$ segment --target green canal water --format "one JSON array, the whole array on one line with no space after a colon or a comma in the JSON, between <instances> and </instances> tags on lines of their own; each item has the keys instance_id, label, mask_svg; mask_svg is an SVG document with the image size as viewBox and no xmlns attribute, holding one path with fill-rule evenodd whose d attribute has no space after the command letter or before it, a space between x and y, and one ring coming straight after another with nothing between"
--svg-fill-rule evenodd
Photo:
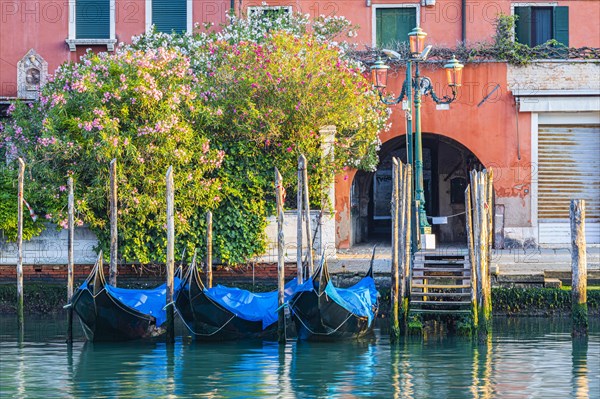
<instances>
[{"instance_id":1,"label":"green canal water","mask_svg":"<svg viewBox=\"0 0 600 399\"><path fill-rule=\"evenodd\" d=\"M23 340L18 342L14 317L0 317L0 397L5 398L289 398L544 398L600 398L600 322L593 319L589 339L582 341L571 341L569 320L553 320L537 318L495 320L493 339L487 344L477 344L463 338L429 337L391 346L385 333L378 329L374 338L363 342L311 343L289 342L282 346L268 342L204 344L180 337L172 348L162 343L91 344L84 341L78 328L76 342L69 348L64 342L65 320L28 316Z\"/></svg>"}]
</instances>

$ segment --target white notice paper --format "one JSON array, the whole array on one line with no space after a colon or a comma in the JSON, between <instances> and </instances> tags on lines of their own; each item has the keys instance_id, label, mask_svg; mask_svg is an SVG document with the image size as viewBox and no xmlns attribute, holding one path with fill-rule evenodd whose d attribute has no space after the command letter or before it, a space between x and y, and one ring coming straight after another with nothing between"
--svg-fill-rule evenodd
<instances>
[{"instance_id":1,"label":"white notice paper","mask_svg":"<svg viewBox=\"0 0 600 399\"><path fill-rule=\"evenodd\" d=\"M432 224L437 224L435 225L443 224L448 224L447 217L432 217Z\"/></svg>"}]
</instances>

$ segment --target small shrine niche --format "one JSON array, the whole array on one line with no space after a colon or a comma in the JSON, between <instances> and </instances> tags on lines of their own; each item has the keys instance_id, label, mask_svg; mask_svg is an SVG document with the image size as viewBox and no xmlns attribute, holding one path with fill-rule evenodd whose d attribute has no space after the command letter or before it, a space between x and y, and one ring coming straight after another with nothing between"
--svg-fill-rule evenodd
<instances>
[{"instance_id":1,"label":"small shrine niche","mask_svg":"<svg viewBox=\"0 0 600 399\"><path fill-rule=\"evenodd\" d=\"M27 53L17 64L17 92L18 98L24 99L37 100L39 97L40 88L47 82L48 72L48 64L35 50L31 49Z\"/></svg>"}]
</instances>

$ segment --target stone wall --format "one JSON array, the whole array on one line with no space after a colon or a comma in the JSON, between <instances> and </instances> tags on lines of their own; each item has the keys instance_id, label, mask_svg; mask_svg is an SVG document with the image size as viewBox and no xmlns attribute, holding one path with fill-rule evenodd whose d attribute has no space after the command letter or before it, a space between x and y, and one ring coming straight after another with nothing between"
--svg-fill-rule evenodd
<instances>
[{"instance_id":1,"label":"stone wall","mask_svg":"<svg viewBox=\"0 0 600 399\"><path fill-rule=\"evenodd\" d=\"M54 226L49 226L41 235L23 243L23 265L63 265L67 263L67 230L56 230ZM319 224L314 242L314 249L318 253L325 249L329 257L335 256L335 219L328 213L324 213L321 217L319 211L311 211L311 223L312 229L311 234L315 237L315 227ZM97 257L95 248L98 244L96 235L86 228L76 228L74 244L74 263L80 265L89 265L94 263ZM284 212L285 262L296 262L296 210ZM266 253L250 261L256 263L273 263L277 261L277 227L275 218L271 216L268 220L268 225L266 229L268 244ZM17 248L16 243L9 243L0 241L0 265L17 265ZM303 239L305 249L307 247L306 239Z\"/></svg>"}]
</instances>

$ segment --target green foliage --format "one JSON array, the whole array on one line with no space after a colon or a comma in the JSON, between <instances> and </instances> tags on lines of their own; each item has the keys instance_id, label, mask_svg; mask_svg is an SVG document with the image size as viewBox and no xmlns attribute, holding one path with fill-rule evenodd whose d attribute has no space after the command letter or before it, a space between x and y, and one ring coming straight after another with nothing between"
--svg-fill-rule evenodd
<instances>
[{"instance_id":1,"label":"green foliage","mask_svg":"<svg viewBox=\"0 0 600 399\"><path fill-rule=\"evenodd\" d=\"M164 227L166 222L165 171L172 165L175 173L176 205L175 223L180 243L197 234L188 222L199 210L214 208L219 202L220 182L208 175L220 166L225 154L212 146L205 132L195 126L210 123L210 111L195 90L199 79L189 71L189 61L172 50L159 49L152 51L122 51L112 55L87 53L80 63L63 65L43 90L40 101L31 107L23 103L16 103L12 123L7 126L4 139L9 150L14 148L27 164L27 197L36 210L63 228L67 228L66 201L66 182L68 177L74 177L78 225L86 222L99 237L101 246L105 250L109 248L108 217L108 166L111 159L117 158L118 209L119 239L122 258L141 262L164 261L166 242ZM9 168L15 165L14 157L7 153Z\"/></svg>"},{"instance_id":2,"label":"green foliage","mask_svg":"<svg viewBox=\"0 0 600 399\"><path fill-rule=\"evenodd\" d=\"M17 171L0 165L0 231L8 241L15 241L17 237L17 208L18 204L17 193ZM23 240L29 240L34 236L39 235L44 228L42 221L38 217L35 222L30 216L28 209L24 207L23 212ZM25 200L30 200L26 196Z\"/></svg>"},{"instance_id":3,"label":"green foliage","mask_svg":"<svg viewBox=\"0 0 600 399\"><path fill-rule=\"evenodd\" d=\"M352 30L350 23L340 18L320 18L311 25L304 17L277 17L272 20L235 19L220 31L187 35L148 33L112 54L87 54L77 63L63 65L43 90L40 102L30 106L20 103L11 109L13 119L0 134L11 171L17 156L23 156L28 166L27 197L39 213L66 229L66 180L70 175L75 179L78 224L86 223L96 234L105 252L109 246L108 211L108 165L111 159L118 159L119 211L119 258L137 263L163 262L165 258L165 171L173 164L175 179L177 254L185 248L189 258L196 248L205 249L205 211L213 210L215 259L235 265L263 252L266 246L265 225L274 203L274 166L280 170L289 199L295 196L297 159L301 153L307 156L312 205L321 205L321 187L347 168L374 169L377 163L378 135L388 120L388 110L380 101L357 63L346 57L343 48L327 41ZM319 134L320 126L336 125L332 158L323 158L325 138Z\"/></svg>"}]
</instances>

